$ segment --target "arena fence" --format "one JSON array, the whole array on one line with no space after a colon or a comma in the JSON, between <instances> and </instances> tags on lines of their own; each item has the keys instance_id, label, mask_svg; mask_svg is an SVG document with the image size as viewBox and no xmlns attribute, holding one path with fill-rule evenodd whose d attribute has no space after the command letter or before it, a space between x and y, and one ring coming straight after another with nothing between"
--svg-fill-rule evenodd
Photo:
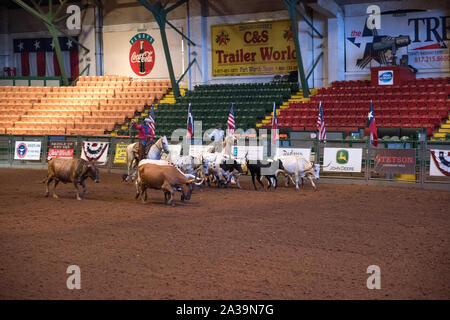
<instances>
[{"instance_id":1,"label":"arena fence","mask_svg":"<svg viewBox=\"0 0 450 320\"><path fill-rule=\"evenodd\" d=\"M385 185L401 183L416 187L428 188L433 185L439 185L445 189L450 189L450 177L443 174L437 167L432 155L432 150L436 157L440 155L434 150L440 150L444 160L442 166L444 171L449 169L447 160L450 160L450 142L426 141L380 141L377 148L373 147L368 140L328 140L326 144L313 139L291 141L291 146L287 149L294 153L300 149L306 149L310 151L310 160L323 165L319 177L344 183L348 182L359 183L379 183ZM81 157L83 141L94 142L108 142L107 161L100 167L109 171L116 170L125 172L126 164L115 161L116 148L120 145L129 144L137 141L137 138L133 138L109 136L72 136L0 135L0 167L33 168L46 168L49 149L52 141L62 141L73 142L74 146L73 157ZM16 152L16 144L23 141L40 143L39 160L26 160L18 159ZM386 161L387 170L397 165L401 166L409 159L397 154L403 150L409 151L409 155L414 155L414 164L410 158L408 165L411 171L407 174L384 172L379 170L380 161L377 161L377 155L387 154ZM354 172L346 167L346 163L359 167ZM341 164L336 164L338 156L343 159ZM330 156L330 150L337 153ZM356 162L352 162L354 157L356 153ZM235 152L242 156L244 152ZM238 145L246 145L241 141ZM339 171L339 165L344 169ZM394 157L395 161L391 162Z\"/></svg>"}]
</instances>

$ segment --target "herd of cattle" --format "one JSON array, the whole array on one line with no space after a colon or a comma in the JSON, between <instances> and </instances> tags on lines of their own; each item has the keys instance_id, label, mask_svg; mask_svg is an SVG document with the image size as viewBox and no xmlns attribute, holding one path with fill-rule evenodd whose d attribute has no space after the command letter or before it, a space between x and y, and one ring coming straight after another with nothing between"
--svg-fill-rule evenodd
<instances>
[{"instance_id":1,"label":"herd of cattle","mask_svg":"<svg viewBox=\"0 0 450 320\"><path fill-rule=\"evenodd\" d=\"M313 180L319 178L320 165L315 164L304 157L293 155L275 158L267 161L249 160L247 155L241 159L235 159L231 154L231 149L235 142L236 138L232 136L228 136L223 143L223 151L217 152L214 146L196 156L182 156L170 153L166 137L160 138L150 149L146 159L139 161L134 146L129 148L128 174L123 175L123 181L131 180L135 182L136 190L136 199L141 197L144 204L147 199L147 189L163 190L166 204L173 205L174 196L175 192L181 192L181 201L189 200L193 189L193 185L215 184L219 187L226 187L230 184L234 184L240 189L239 179L241 175L250 173L254 189L257 190L255 178L264 189L262 178L265 177L268 183L267 188L273 187L277 188L277 178L280 174L286 176L286 186L291 180L298 190L300 179L303 186L303 179L308 179L316 190L316 186ZM99 170L94 164L79 158L73 159L52 158L48 164L48 176L43 181L46 185L46 198L49 194L49 184L54 181L53 197L57 197L55 190L58 182L73 183L77 191L77 199L81 200L86 190L85 179L90 178L97 183L99 182ZM79 186L84 188L80 191Z\"/></svg>"}]
</instances>

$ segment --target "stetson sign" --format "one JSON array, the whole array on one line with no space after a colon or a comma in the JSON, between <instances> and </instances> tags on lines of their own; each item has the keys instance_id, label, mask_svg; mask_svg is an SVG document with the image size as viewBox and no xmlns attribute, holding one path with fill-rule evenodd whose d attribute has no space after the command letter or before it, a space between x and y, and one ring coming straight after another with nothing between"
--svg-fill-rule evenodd
<instances>
[{"instance_id":1,"label":"stetson sign","mask_svg":"<svg viewBox=\"0 0 450 320\"><path fill-rule=\"evenodd\" d=\"M414 149L375 149L375 171L379 173L387 173L410 174L415 174L416 155Z\"/></svg>"},{"instance_id":2,"label":"stetson sign","mask_svg":"<svg viewBox=\"0 0 450 320\"><path fill-rule=\"evenodd\" d=\"M130 41L131 47L129 55L129 62L132 69L135 74L139 76L144 76L150 73L154 67L155 61L155 51L152 45L154 43L154 39L148 34L144 33L139 33L133 37Z\"/></svg>"}]
</instances>

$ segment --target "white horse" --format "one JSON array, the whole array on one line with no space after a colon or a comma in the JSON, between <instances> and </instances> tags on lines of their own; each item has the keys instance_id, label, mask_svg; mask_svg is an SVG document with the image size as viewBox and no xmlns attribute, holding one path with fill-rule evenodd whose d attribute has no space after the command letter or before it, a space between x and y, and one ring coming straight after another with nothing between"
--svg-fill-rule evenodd
<instances>
[{"instance_id":1,"label":"white horse","mask_svg":"<svg viewBox=\"0 0 450 320\"><path fill-rule=\"evenodd\" d=\"M138 154L133 151L135 147L136 143L133 143L127 146L127 164L128 174L122 178L126 181L131 177L132 181L134 181L136 177L137 168L138 160ZM168 154L170 153L168 141L166 136L163 136L156 141L150 148L147 155L146 159L157 160L161 159L161 155L162 151Z\"/></svg>"}]
</instances>

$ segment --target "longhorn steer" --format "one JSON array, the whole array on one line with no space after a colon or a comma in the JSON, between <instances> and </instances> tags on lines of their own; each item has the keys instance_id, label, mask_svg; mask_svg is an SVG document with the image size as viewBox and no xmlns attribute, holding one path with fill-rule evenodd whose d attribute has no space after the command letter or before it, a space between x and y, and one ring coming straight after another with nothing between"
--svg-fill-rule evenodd
<instances>
[{"instance_id":1,"label":"longhorn steer","mask_svg":"<svg viewBox=\"0 0 450 320\"><path fill-rule=\"evenodd\" d=\"M49 197L49 185L51 181L54 181L53 197L58 198L55 191L57 185L60 181L64 183L72 182L77 190L77 200L81 200L86 190L85 179L89 177L97 183L99 182L99 172L95 165L83 159L78 159L52 158L48 163L48 176L41 182L46 184L46 190L45 197ZM78 186L79 185L83 186L83 191L80 193Z\"/></svg>"},{"instance_id":2,"label":"longhorn steer","mask_svg":"<svg viewBox=\"0 0 450 320\"><path fill-rule=\"evenodd\" d=\"M280 166L281 169L277 170L276 175L282 173L288 176L288 179L286 183L288 183L290 178L295 184L297 189L299 189L299 179L304 177L308 179L311 183L314 189L317 190L317 188L313 180L314 179L319 179L319 175L320 165L316 165L308 160L304 157L300 155L300 156L291 155L291 156L282 157L278 160L281 161ZM296 177L294 182L292 176Z\"/></svg>"},{"instance_id":3,"label":"longhorn steer","mask_svg":"<svg viewBox=\"0 0 450 320\"><path fill-rule=\"evenodd\" d=\"M182 194L182 201L190 199L192 191L192 184L196 178L187 178L177 167L169 165L144 164L139 166L138 171L138 177L136 181L136 199L138 199L140 195L144 204L147 199L147 194L146 192L147 188L162 190L165 196L165 204L174 206L173 199L175 191L180 187Z\"/></svg>"}]
</instances>

